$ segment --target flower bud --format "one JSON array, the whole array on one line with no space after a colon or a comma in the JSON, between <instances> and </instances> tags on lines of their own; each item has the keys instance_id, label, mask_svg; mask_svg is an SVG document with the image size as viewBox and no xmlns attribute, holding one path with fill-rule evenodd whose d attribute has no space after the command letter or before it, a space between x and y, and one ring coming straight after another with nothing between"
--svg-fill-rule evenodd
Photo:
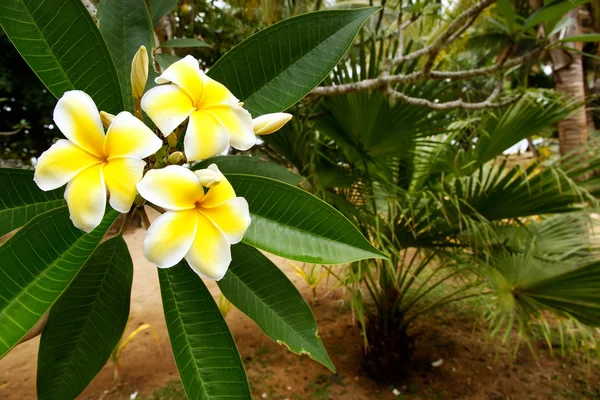
<instances>
[{"instance_id":1,"label":"flower bud","mask_svg":"<svg viewBox=\"0 0 600 400\"><path fill-rule=\"evenodd\" d=\"M134 99L141 99L145 88L148 76L148 65L149 61L148 57L148 53L145 46L140 46L140 48L133 58L131 68L131 79L132 95Z\"/></svg>"},{"instance_id":2,"label":"flower bud","mask_svg":"<svg viewBox=\"0 0 600 400\"><path fill-rule=\"evenodd\" d=\"M176 151L169 155L167 159L169 164L171 165L175 165L183 163L185 159L185 155L180 151Z\"/></svg>"},{"instance_id":3,"label":"flower bud","mask_svg":"<svg viewBox=\"0 0 600 400\"><path fill-rule=\"evenodd\" d=\"M102 111L100 111L100 115L101 121L103 125L107 130L109 126L110 126L115 117L115 115Z\"/></svg>"},{"instance_id":4,"label":"flower bud","mask_svg":"<svg viewBox=\"0 0 600 400\"><path fill-rule=\"evenodd\" d=\"M209 188L216 186L220 183L220 176L214 171L210 169L204 169L195 171L194 172L199 179L202 186Z\"/></svg>"},{"instance_id":5,"label":"flower bud","mask_svg":"<svg viewBox=\"0 0 600 400\"><path fill-rule=\"evenodd\" d=\"M167 141L169 145L171 148L175 148L177 146L178 140L178 136L173 133L172 133L167 136Z\"/></svg>"},{"instance_id":6,"label":"flower bud","mask_svg":"<svg viewBox=\"0 0 600 400\"><path fill-rule=\"evenodd\" d=\"M278 130L286 124L292 117L292 115L287 113L273 113L269 114L266 114L253 119L253 130L256 135L267 135L272 133Z\"/></svg>"}]
</instances>

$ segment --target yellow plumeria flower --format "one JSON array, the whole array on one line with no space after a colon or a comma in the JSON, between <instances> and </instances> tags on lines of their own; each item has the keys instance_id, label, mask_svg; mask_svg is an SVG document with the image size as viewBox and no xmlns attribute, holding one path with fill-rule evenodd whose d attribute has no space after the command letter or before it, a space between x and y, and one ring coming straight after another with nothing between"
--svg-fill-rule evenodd
<instances>
[{"instance_id":1,"label":"yellow plumeria flower","mask_svg":"<svg viewBox=\"0 0 600 400\"><path fill-rule=\"evenodd\" d=\"M239 100L222 84L208 77L201 71L197 60L191 56L187 56L168 67L155 81L159 84L171 83L153 88L144 94L141 101L142 108L166 137L170 134L189 117L184 143L184 150L188 161L202 160L224 152L230 145L239 150L247 150L257 142L253 130L253 124L251 114L239 105Z\"/></svg>"},{"instance_id":2,"label":"yellow plumeria flower","mask_svg":"<svg viewBox=\"0 0 600 400\"><path fill-rule=\"evenodd\" d=\"M162 145L162 141L142 122L127 112L121 112L112 121L105 135L98 109L90 96L81 91L66 91L54 109L54 122L67 139L60 139L41 155L36 166L34 180L43 191L53 190L67 184L65 195L71 218L75 226L89 233L102 221L105 210L107 191L110 192L110 206L123 214L129 211L137 193L136 185L142 177L145 163L142 159L156 152Z\"/></svg>"},{"instance_id":3,"label":"yellow plumeria flower","mask_svg":"<svg viewBox=\"0 0 600 400\"><path fill-rule=\"evenodd\" d=\"M231 261L230 245L237 243L242 239L250 223L250 218L247 201L241 197L237 197L231 185L221 173L214 163L207 169L193 172L184 167L171 165L164 168L148 171L137 187L142 197L167 211L153 222L148 230L144 243L144 252L147 259L161 268L167 268L176 264L184 258L199 276L219 280L224 276ZM210 188L205 193L203 185Z\"/></svg>"}]
</instances>

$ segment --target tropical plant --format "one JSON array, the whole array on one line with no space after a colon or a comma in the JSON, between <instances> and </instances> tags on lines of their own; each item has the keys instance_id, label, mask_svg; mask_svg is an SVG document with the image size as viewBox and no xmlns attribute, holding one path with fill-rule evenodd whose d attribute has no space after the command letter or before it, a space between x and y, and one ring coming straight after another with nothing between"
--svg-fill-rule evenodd
<instances>
[{"instance_id":1,"label":"tropical plant","mask_svg":"<svg viewBox=\"0 0 600 400\"><path fill-rule=\"evenodd\" d=\"M233 307L233 305L222 293L219 298L218 305L220 311L224 318L226 317Z\"/></svg>"},{"instance_id":2,"label":"tropical plant","mask_svg":"<svg viewBox=\"0 0 600 400\"><path fill-rule=\"evenodd\" d=\"M113 378L118 385L121 381L121 372L120 365L123 352L126 348L137 335L142 332L146 330L150 330L156 343L156 344L160 346L158 335L151 325L147 324L141 324L126 337L128 338L122 338L112 352L110 358L113 364Z\"/></svg>"},{"instance_id":3,"label":"tropical plant","mask_svg":"<svg viewBox=\"0 0 600 400\"><path fill-rule=\"evenodd\" d=\"M241 359L221 312L200 276L215 280L229 301L255 321L270 338L335 370L317 333L316 323L308 305L284 274L259 249L300 262L343 263L385 255L371 245L348 219L317 197L293 185L301 178L281 167L249 157L215 157L194 164L191 170L181 166L219 153L229 144L245 151L255 142L254 133L272 133L290 118L279 114L300 100L326 77L351 45L359 28L378 8L325 11L287 19L243 41L204 74L193 57L167 61L155 72L153 25L173 2L152 1L152 17L143 0L102 0L98 10L99 28L80 0L15 1L0 4L0 26L28 64L57 99L53 120L67 139L59 140L39 158L35 171L8 169L0 170L0 235L17 230L0 248L0 356L7 354L48 313L41 337L38 364L37 390L39 399L71 399L80 394L108 360L121 339L128 318L133 266L123 234L132 213L139 213L148 230L144 255L161 267L158 271L164 310L174 356L187 396L192 399L220 397L252 398ZM164 214L150 224L143 206L151 206ZM126 214L113 237L105 241L120 212Z\"/></svg>"},{"instance_id":4,"label":"tropical plant","mask_svg":"<svg viewBox=\"0 0 600 400\"><path fill-rule=\"evenodd\" d=\"M533 13L525 6L517 17L511 3L502 2L482 20L477 18L492 2L483 1L470 5L462 1L447 9L415 9L400 2L400 13L392 2L380 23L364 29L353 51L332 71L327 84L312 91L312 101L296 106L296 121L283 128L286 134L264 138L266 155L297 170L305 178L304 187L331 203L357 225L391 259L357 261L336 276L352 293L352 304L365 338L365 367L375 379L388 379L403 371L413 351L412 324L419 317L449 303L465 299L481 302L494 339L501 332L503 346L516 328L520 343L541 336L550 344L549 336L567 327L583 348L592 349L593 337L583 326L597 326L600 287L596 275L598 251L591 230L600 182L589 174L600 167L596 141L553 160L523 160L503 154L507 149L535 135L552 136L554 126L582 105L579 99L566 99L550 90L530 89L523 84L538 66L530 56L546 46L556 46L545 39L536 44L532 30L536 25L555 19L572 7L567 3ZM482 37L501 26L511 40L508 53L497 55L498 47L484 49L461 39L466 29ZM516 95L499 101L499 93L509 86L497 84L506 80ZM513 51L518 53L511 59L505 59ZM571 221L569 230L564 228L565 221ZM429 14L438 19L425 20Z\"/></svg>"},{"instance_id":5,"label":"tropical plant","mask_svg":"<svg viewBox=\"0 0 600 400\"><path fill-rule=\"evenodd\" d=\"M321 266L317 265L309 265L303 264L301 267L294 263L290 263L295 271L296 271L296 275L303 279L306 284L310 287L312 294L312 305L318 304L317 288L322 279L326 277L328 273L327 269L325 269Z\"/></svg>"}]
</instances>

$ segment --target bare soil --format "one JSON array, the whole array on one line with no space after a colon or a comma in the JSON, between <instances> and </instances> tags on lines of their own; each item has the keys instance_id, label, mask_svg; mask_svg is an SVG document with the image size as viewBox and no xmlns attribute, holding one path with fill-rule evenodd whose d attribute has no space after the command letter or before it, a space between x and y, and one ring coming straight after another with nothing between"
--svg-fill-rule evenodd
<instances>
[{"instance_id":1,"label":"bare soil","mask_svg":"<svg viewBox=\"0 0 600 400\"><path fill-rule=\"evenodd\" d=\"M253 396L258 399L470 399L474 400L531 399L600 399L598 361L594 360L589 366L581 356L568 359L552 356L539 345L536 360L524 346L512 364L505 349L497 349L485 343L485 327L474 325L472 313L455 306L425 317L415 325L416 349L414 369L408 377L392 384L378 384L366 377L361 367L363 343L360 331L353 320L347 296L341 288L327 292L322 284L319 304L313 307L323 341L338 370L336 375L307 357L293 354L264 335L253 321L234 308L226 317L246 366ZM142 323L149 323L156 331L161 342L158 346L148 329L138 335L125 350L121 362L121 385L116 387L113 377L113 367L110 361L79 398L115 400L128 399L136 392L139 398L149 396L155 390L179 378L170 348L162 309L156 268L145 260L142 251L144 231L137 230L126 235L135 267L130 319L126 335ZM0 362L0 400L35 399L36 359L39 337L17 347ZM294 272L286 260L271 257L309 300L311 291ZM209 282L208 286L217 300L219 295L216 284ZM443 359L442 366L433 367L431 363Z\"/></svg>"}]
</instances>

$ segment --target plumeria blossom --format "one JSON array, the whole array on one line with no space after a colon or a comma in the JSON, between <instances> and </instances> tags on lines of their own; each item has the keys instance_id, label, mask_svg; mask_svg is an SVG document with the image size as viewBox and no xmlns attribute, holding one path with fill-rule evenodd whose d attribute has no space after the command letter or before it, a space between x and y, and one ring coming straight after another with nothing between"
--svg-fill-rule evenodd
<instances>
[{"instance_id":1,"label":"plumeria blossom","mask_svg":"<svg viewBox=\"0 0 600 400\"><path fill-rule=\"evenodd\" d=\"M224 152L230 145L239 150L247 150L256 143L251 114L240 105L240 101L223 85L207 76L201 71L197 60L191 56L187 56L168 67L155 81L161 85L151 89L144 94L141 101L142 108L165 136L169 135L189 117L184 143L184 150L188 161L202 160Z\"/></svg>"},{"instance_id":2,"label":"plumeria blossom","mask_svg":"<svg viewBox=\"0 0 600 400\"><path fill-rule=\"evenodd\" d=\"M241 197L237 197L231 185L221 173L214 163L206 169L194 172L184 167L171 165L161 169L149 170L137 186L140 194L148 201L167 211L155 220L148 230L144 243L144 252L147 259L162 268L167 268L175 265L184 258L199 276L219 280L224 276L231 261L230 246L241 241L250 223L250 218L247 201Z\"/></svg>"},{"instance_id":3,"label":"plumeria blossom","mask_svg":"<svg viewBox=\"0 0 600 400\"><path fill-rule=\"evenodd\" d=\"M145 163L142 159L156 152L162 145L162 141L142 122L128 112L121 112L114 118L105 134L98 109L90 96L81 91L67 91L58 102L54 111L54 122L67 139L60 139L41 155L36 166L34 180L43 191L53 190L67 184L64 196L67 202L71 219L76 227L89 233L100 224L105 212L107 190L110 194L109 202L112 208L124 214L129 211L137 193L136 185L142 177Z\"/></svg>"}]
</instances>

